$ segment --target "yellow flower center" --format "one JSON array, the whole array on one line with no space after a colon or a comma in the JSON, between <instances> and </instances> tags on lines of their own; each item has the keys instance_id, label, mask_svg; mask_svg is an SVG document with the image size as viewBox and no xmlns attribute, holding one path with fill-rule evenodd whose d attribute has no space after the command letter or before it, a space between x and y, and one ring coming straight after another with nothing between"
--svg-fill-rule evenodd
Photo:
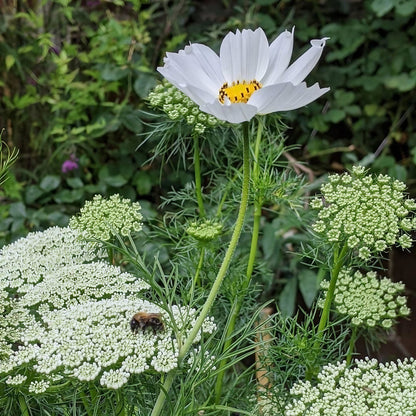
<instances>
[{"instance_id":1,"label":"yellow flower center","mask_svg":"<svg viewBox=\"0 0 416 416\"><path fill-rule=\"evenodd\" d=\"M250 97L255 91L260 89L262 86L257 80L253 80L249 82L244 81L240 83L240 81L234 82L229 87L228 83L224 83L220 89L218 98L221 104L224 104L225 100L227 96L231 103L247 103Z\"/></svg>"}]
</instances>

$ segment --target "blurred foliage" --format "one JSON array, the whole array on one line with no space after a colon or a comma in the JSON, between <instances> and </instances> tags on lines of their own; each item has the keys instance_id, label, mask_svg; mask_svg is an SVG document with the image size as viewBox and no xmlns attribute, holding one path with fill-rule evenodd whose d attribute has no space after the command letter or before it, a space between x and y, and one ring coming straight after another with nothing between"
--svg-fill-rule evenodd
<instances>
[{"instance_id":1,"label":"blurred foliage","mask_svg":"<svg viewBox=\"0 0 416 416\"><path fill-rule=\"evenodd\" d=\"M411 189L414 184L416 156L416 134L412 116L415 110L416 52L415 2L411 0L332 0L310 1L291 0L224 1L195 2L184 0L176 2L127 0L105 1L30 0L26 1L9 0L0 4L0 127L6 129L3 138L10 148L19 148L20 156L1 192L0 219L0 245L32 230L63 223L92 195L119 193L134 200L146 199L157 206L172 185L184 186L189 180L189 173L182 172L172 156L172 166L164 165L160 174L160 159L152 157L155 140L143 142L151 119L146 109L146 96L160 78L155 70L166 51L174 51L190 42L205 42L217 51L222 37L231 29L262 26L271 40L283 30L296 26L294 58L306 49L310 39L327 36L331 38L316 69L308 78L308 85L318 80L321 86L331 86L331 92L306 108L284 114L285 122L291 126L288 144L300 143L301 147L292 154L300 161L307 162L317 177L328 171L340 171L358 162L408 182ZM66 173L61 172L62 163L71 157L79 159L79 169ZM289 230L291 224L283 219L269 219L270 236L276 227ZM305 275L303 285L312 278Z\"/></svg>"}]
</instances>

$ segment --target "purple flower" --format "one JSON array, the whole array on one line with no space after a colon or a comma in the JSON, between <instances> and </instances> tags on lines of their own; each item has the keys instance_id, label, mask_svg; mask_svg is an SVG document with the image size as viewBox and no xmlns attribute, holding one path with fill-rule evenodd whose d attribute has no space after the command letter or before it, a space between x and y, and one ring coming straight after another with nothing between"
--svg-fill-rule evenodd
<instances>
[{"instance_id":1,"label":"purple flower","mask_svg":"<svg viewBox=\"0 0 416 416\"><path fill-rule=\"evenodd\" d=\"M78 162L78 158L76 158L74 154L71 154L69 159L65 160L62 165L61 167L61 171L64 173L66 173L79 168Z\"/></svg>"},{"instance_id":2,"label":"purple flower","mask_svg":"<svg viewBox=\"0 0 416 416\"><path fill-rule=\"evenodd\" d=\"M49 52L53 53L57 55L61 54L60 53L60 49L59 47L55 45L56 46L52 46L49 48Z\"/></svg>"},{"instance_id":3,"label":"purple flower","mask_svg":"<svg viewBox=\"0 0 416 416\"><path fill-rule=\"evenodd\" d=\"M36 80L29 76L26 78L26 82L31 85L36 86L37 84Z\"/></svg>"},{"instance_id":4,"label":"purple flower","mask_svg":"<svg viewBox=\"0 0 416 416\"><path fill-rule=\"evenodd\" d=\"M89 8L94 8L100 5L100 1L98 0L90 0L86 2L86 7Z\"/></svg>"}]
</instances>

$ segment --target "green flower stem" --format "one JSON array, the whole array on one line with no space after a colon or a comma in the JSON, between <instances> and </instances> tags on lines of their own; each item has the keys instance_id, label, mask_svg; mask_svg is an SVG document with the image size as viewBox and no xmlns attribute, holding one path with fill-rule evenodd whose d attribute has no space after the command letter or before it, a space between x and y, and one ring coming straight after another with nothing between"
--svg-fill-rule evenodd
<instances>
[{"instance_id":1,"label":"green flower stem","mask_svg":"<svg viewBox=\"0 0 416 416\"><path fill-rule=\"evenodd\" d=\"M333 298L337 280L341 267L343 266L348 249L348 246L345 244L341 251L337 248L334 253L334 264L331 273L331 278L330 283L325 300L323 309L320 321L318 327L318 333L322 333L327 326L329 319L330 310L332 303Z\"/></svg>"},{"instance_id":2,"label":"green flower stem","mask_svg":"<svg viewBox=\"0 0 416 416\"><path fill-rule=\"evenodd\" d=\"M199 137L197 134L193 134L194 144L194 164L195 184L196 194L199 210L199 214L202 219L206 216L202 198L201 177L200 160L200 156Z\"/></svg>"},{"instance_id":3,"label":"green flower stem","mask_svg":"<svg viewBox=\"0 0 416 416\"><path fill-rule=\"evenodd\" d=\"M240 207L232 236L227 250L222 263L207 299L195 324L184 343L179 350L178 361L179 366L191 347L194 340L201 328L204 321L208 314L221 286L223 280L227 272L235 250L238 243L243 225L248 203L250 179L250 159L249 136L249 125L247 121L243 125L243 178ZM151 416L158 416L161 412L169 390L171 388L175 374L172 370L167 376L165 381L162 387L154 407Z\"/></svg>"},{"instance_id":4,"label":"green flower stem","mask_svg":"<svg viewBox=\"0 0 416 416\"><path fill-rule=\"evenodd\" d=\"M79 393L82 402L84 406L85 411L87 416L92 416L93 412L90 405L91 402L86 395L82 389L81 389Z\"/></svg>"},{"instance_id":5,"label":"green flower stem","mask_svg":"<svg viewBox=\"0 0 416 416\"><path fill-rule=\"evenodd\" d=\"M348 366L351 362L353 353L354 353L356 338L357 340L357 334L358 330L356 329L358 328L357 326L353 326L348 350L346 360Z\"/></svg>"},{"instance_id":6,"label":"green flower stem","mask_svg":"<svg viewBox=\"0 0 416 416\"><path fill-rule=\"evenodd\" d=\"M196 285L201 286L200 278L200 274L203 264L205 256L205 247L201 247L200 254L200 256L198 264L193 281L192 292L191 290L192 294L194 290L193 290Z\"/></svg>"},{"instance_id":7,"label":"green flower stem","mask_svg":"<svg viewBox=\"0 0 416 416\"><path fill-rule=\"evenodd\" d=\"M30 413L25 399L23 395L19 395L18 402L19 400L19 405L21 413L22 416L30 416Z\"/></svg>"},{"instance_id":8,"label":"green flower stem","mask_svg":"<svg viewBox=\"0 0 416 416\"><path fill-rule=\"evenodd\" d=\"M128 416L126 411L125 404L124 395L119 391L121 390L116 390L116 407L115 411L117 416Z\"/></svg>"},{"instance_id":9,"label":"green flower stem","mask_svg":"<svg viewBox=\"0 0 416 416\"><path fill-rule=\"evenodd\" d=\"M248 263L246 273L246 278L239 293L234 300L231 312L231 316L227 330L223 350L223 354L227 351L232 342L232 337L231 337L245 297L246 291L250 283L254 267L257 250L259 231L260 227L261 213L263 202L262 198L257 198L254 203L254 213L252 237ZM259 122L257 132L254 154L253 171L252 179L256 184L259 174L259 165L258 160L263 127L263 123ZM220 401L222 390L223 380L225 373L225 368L227 364L227 359L222 359L219 365L219 371L216 382L215 389L216 403L217 405Z\"/></svg>"}]
</instances>

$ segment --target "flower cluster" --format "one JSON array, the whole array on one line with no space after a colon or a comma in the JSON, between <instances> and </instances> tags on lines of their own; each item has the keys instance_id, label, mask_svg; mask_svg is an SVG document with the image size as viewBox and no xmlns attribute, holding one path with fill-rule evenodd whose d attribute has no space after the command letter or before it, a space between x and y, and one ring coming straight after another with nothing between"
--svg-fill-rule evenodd
<instances>
[{"instance_id":1,"label":"flower cluster","mask_svg":"<svg viewBox=\"0 0 416 416\"><path fill-rule=\"evenodd\" d=\"M79 233L69 228L52 227L42 232L36 232L30 233L27 237L19 239L15 242L5 246L0 251L0 287L9 289L18 288L24 285L32 285L37 283L42 279L44 275L63 266L74 264L79 264L92 261L97 258L97 253L90 244L82 240Z\"/></svg>"},{"instance_id":2,"label":"flower cluster","mask_svg":"<svg viewBox=\"0 0 416 416\"><path fill-rule=\"evenodd\" d=\"M45 275L42 281L28 290L27 286L21 290L22 294L18 302L21 307L31 307L32 312L35 306L40 307L42 311L58 309L82 303L86 301L111 297L135 295L139 292L149 288L148 284L129 273L122 272L119 268L106 263L97 261L92 263L71 265L62 267Z\"/></svg>"},{"instance_id":3,"label":"flower cluster","mask_svg":"<svg viewBox=\"0 0 416 416\"><path fill-rule=\"evenodd\" d=\"M324 367L318 376L318 383L315 387L309 381L299 382L292 387L291 392L293 399L286 407L284 416L313 416L324 415L328 416L349 415L373 415L412 416L416 407L416 362L412 359L398 360L397 362L379 363L375 359L367 359L363 360L355 360L355 367L347 368L346 361L334 365L330 364Z\"/></svg>"},{"instance_id":4,"label":"flower cluster","mask_svg":"<svg viewBox=\"0 0 416 416\"><path fill-rule=\"evenodd\" d=\"M98 380L104 387L116 389L127 383L130 376L151 369L166 373L177 366L178 336L182 343L196 322L197 314L195 310L173 305L169 314L153 304L138 297L138 293L149 288L148 284L139 278L101 261L90 245L81 238L77 229L53 227L43 232L33 233L0 250L0 310L2 317L0 324L0 374L7 375L6 383L11 386L25 386L28 392L39 394L51 387L64 377L74 378L80 381ZM160 313L164 330L154 331L150 328L133 333L129 323L137 312ZM212 318L207 318L194 342L198 342L203 333L211 333L217 328Z\"/></svg>"},{"instance_id":5,"label":"flower cluster","mask_svg":"<svg viewBox=\"0 0 416 416\"><path fill-rule=\"evenodd\" d=\"M334 307L339 314L349 317L353 326L381 327L386 329L390 328L398 317L406 316L410 314L410 309L406 305L406 297L401 296L404 289L404 284L392 282L390 279L386 278L379 279L374 271L363 275L359 270L354 273L351 269L345 268L340 271L334 294ZM323 281L320 286L324 289L323 296L324 299L329 286L329 281ZM323 308L323 298L318 303Z\"/></svg>"},{"instance_id":6,"label":"flower cluster","mask_svg":"<svg viewBox=\"0 0 416 416\"><path fill-rule=\"evenodd\" d=\"M29 390L34 382L47 387L53 384L54 376L63 374L68 377L73 377L81 381L99 380L100 384L108 388L117 389L126 383L131 375L141 373L151 368L159 372L168 372L177 366L178 347L168 315L157 306L145 300L137 299L120 298L86 302L66 308L44 312L42 324L22 331L21 338L22 345L5 360L0 363L0 373L14 373L7 383L15 385L26 381L24 374L28 368L37 373L38 378L29 385ZM154 332L149 328L144 331L132 332L129 321L139 311L162 314L165 329ZM186 338L197 318L195 310L173 305L171 312L176 325ZM207 319L200 332L210 333L216 328L211 318Z\"/></svg>"},{"instance_id":7,"label":"flower cluster","mask_svg":"<svg viewBox=\"0 0 416 416\"><path fill-rule=\"evenodd\" d=\"M99 195L95 195L92 200L86 202L84 206L80 211L80 215L71 218L69 226L82 232L83 236L88 239L107 241L116 235L128 236L130 233L142 230L142 220L141 207L138 202L132 202L128 199L122 199L117 193L106 199Z\"/></svg>"},{"instance_id":8,"label":"flower cluster","mask_svg":"<svg viewBox=\"0 0 416 416\"><path fill-rule=\"evenodd\" d=\"M3 316L0 325L0 352L7 356L10 352L14 343L21 341L21 331L25 329L36 330L42 321L42 315L49 311L71 306L95 299L123 297L129 296L136 297L138 292L148 288L149 284L128 273L124 273L118 268L98 260L99 253L93 251L90 244L85 242L77 231L69 228L54 227L42 232L32 233L16 242L6 246L0 251L0 309Z\"/></svg>"},{"instance_id":9,"label":"flower cluster","mask_svg":"<svg viewBox=\"0 0 416 416\"><path fill-rule=\"evenodd\" d=\"M203 220L198 222L197 221L190 223L186 230L188 234L197 240L203 242L208 242L213 240L217 238L222 234L223 230L223 225L220 223L213 220Z\"/></svg>"},{"instance_id":10,"label":"flower cluster","mask_svg":"<svg viewBox=\"0 0 416 416\"><path fill-rule=\"evenodd\" d=\"M416 208L415 200L406 198L404 192L406 187L404 183L381 174L377 176L366 175L365 168L356 165L350 174L334 175L329 175L329 182L321 187L323 198L316 198L312 200L311 207L319 210L319 219L313 226L314 230L325 237L329 242L338 243L346 243L349 248L358 251L358 256L367 261L373 253L383 251L390 246L397 244L403 248L409 248L413 244L408 232L416 229L416 218L413 214Z\"/></svg>"},{"instance_id":11,"label":"flower cluster","mask_svg":"<svg viewBox=\"0 0 416 416\"><path fill-rule=\"evenodd\" d=\"M202 112L195 103L178 89L166 81L156 86L154 90L149 94L148 99L151 106L159 108L165 112L170 119L183 122L185 120L187 124L191 126L196 133L202 134L207 128L214 127L220 124L220 121L215 117Z\"/></svg>"}]
</instances>

